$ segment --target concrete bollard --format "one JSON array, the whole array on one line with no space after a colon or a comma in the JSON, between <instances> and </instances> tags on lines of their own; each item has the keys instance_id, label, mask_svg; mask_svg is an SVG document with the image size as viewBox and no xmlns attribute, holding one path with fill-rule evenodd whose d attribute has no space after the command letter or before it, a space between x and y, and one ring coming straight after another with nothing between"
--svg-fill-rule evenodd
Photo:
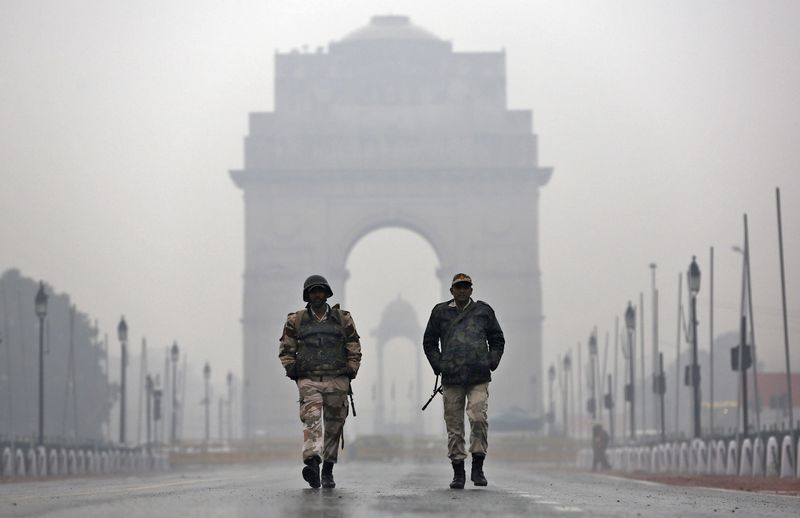
<instances>
[{"instance_id":1,"label":"concrete bollard","mask_svg":"<svg viewBox=\"0 0 800 518\"><path fill-rule=\"evenodd\" d=\"M14 451L14 476L19 477L25 477L27 474L24 451L18 448Z\"/></svg>"},{"instance_id":2,"label":"concrete bollard","mask_svg":"<svg viewBox=\"0 0 800 518\"><path fill-rule=\"evenodd\" d=\"M796 468L796 478L800 479L800 438L798 438L798 441L795 450L796 460L795 464Z\"/></svg>"},{"instance_id":3,"label":"concrete bollard","mask_svg":"<svg viewBox=\"0 0 800 518\"><path fill-rule=\"evenodd\" d=\"M2 477L9 478L13 476L13 456L10 447L5 447L0 458L0 476Z\"/></svg>"},{"instance_id":4,"label":"concrete bollard","mask_svg":"<svg viewBox=\"0 0 800 518\"><path fill-rule=\"evenodd\" d=\"M728 445L727 451L726 470L727 475L738 475L738 446L735 440L731 440Z\"/></svg>"},{"instance_id":5,"label":"concrete bollard","mask_svg":"<svg viewBox=\"0 0 800 518\"><path fill-rule=\"evenodd\" d=\"M37 464L37 458L35 448L31 448L27 451L26 458L26 470L27 476L32 477L38 477Z\"/></svg>"},{"instance_id":6,"label":"concrete bollard","mask_svg":"<svg viewBox=\"0 0 800 518\"><path fill-rule=\"evenodd\" d=\"M672 446L672 472L676 473L680 472L681 458L681 447L680 443L675 442Z\"/></svg>"},{"instance_id":7,"label":"concrete bollard","mask_svg":"<svg viewBox=\"0 0 800 518\"><path fill-rule=\"evenodd\" d=\"M47 463L47 452L45 446L40 446L35 449L36 453L37 470L38 476L43 477L48 476Z\"/></svg>"},{"instance_id":8,"label":"concrete bollard","mask_svg":"<svg viewBox=\"0 0 800 518\"><path fill-rule=\"evenodd\" d=\"M69 475L68 466L68 454L66 449L62 448L59 451L59 475Z\"/></svg>"},{"instance_id":9,"label":"concrete bollard","mask_svg":"<svg viewBox=\"0 0 800 518\"><path fill-rule=\"evenodd\" d=\"M77 464L77 468L76 473L83 475L87 473L86 464L86 459L84 450L79 450L76 455Z\"/></svg>"},{"instance_id":10,"label":"concrete bollard","mask_svg":"<svg viewBox=\"0 0 800 518\"><path fill-rule=\"evenodd\" d=\"M48 455L48 472L50 475L57 476L59 473L58 458L58 453L57 448L51 448L51 449Z\"/></svg>"},{"instance_id":11,"label":"concrete bollard","mask_svg":"<svg viewBox=\"0 0 800 518\"><path fill-rule=\"evenodd\" d=\"M783 438L781 450L780 477L783 478L794 478L795 472L794 460L792 457L792 440L791 435L787 435Z\"/></svg>"},{"instance_id":12,"label":"concrete bollard","mask_svg":"<svg viewBox=\"0 0 800 518\"><path fill-rule=\"evenodd\" d=\"M721 475L727 474L726 473L727 450L724 441L721 440L717 441L715 446L716 452L716 463L714 469L714 474Z\"/></svg>"},{"instance_id":13,"label":"concrete bollard","mask_svg":"<svg viewBox=\"0 0 800 518\"><path fill-rule=\"evenodd\" d=\"M689 471L690 461L690 453L689 446L686 442L682 442L680 446L679 455L679 462L678 473L686 473Z\"/></svg>"},{"instance_id":14,"label":"concrete bollard","mask_svg":"<svg viewBox=\"0 0 800 518\"><path fill-rule=\"evenodd\" d=\"M775 477L779 476L780 461L778 444L777 439L773 436L768 438L766 449L766 454L765 473L767 477Z\"/></svg>"},{"instance_id":15,"label":"concrete bollard","mask_svg":"<svg viewBox=\"0 0 800 518\"><path fill-rule=\"evenodd\" d=\"M698 474L705 474L707 470L708 456L705 443L700 439L693 439L693 446L695 457L694 461L695 463L693 473Z\"/></svg>"},{"instance_id":16,"label":"concrete bollard","mask_svg":"<svg viewBox=\"0 0 800 518\"><path fill-rule=\"evenodd\" d=\"M72 475L76 474L77 470L77 458L76 453L73 449L69 449L67 453L67 474Z\"/></svg>"},{"instance_id":17,"label":"concrete bollard","mask_svg":"<svg viewBox=\"0 0 800 518\"><path fill-rule=\"evenodd\" d=\"M753 450L751 442L749 438L746 438L742 443L740 458L739 476L751 476L753 469L753 464L752 460L753 456Z\"/></svg>"},{"instance_id":18,"label":"concrete bollard","mask_svg":"<svg viewBox=\"0 0 800 518\"><path fill-rule=\"evenodd\" d=\"M765 474L765 447L763 439L761 437L757 437L753 443L753 457L752 476L757 477L763 477Z\"/></svg>"}]
</instances>

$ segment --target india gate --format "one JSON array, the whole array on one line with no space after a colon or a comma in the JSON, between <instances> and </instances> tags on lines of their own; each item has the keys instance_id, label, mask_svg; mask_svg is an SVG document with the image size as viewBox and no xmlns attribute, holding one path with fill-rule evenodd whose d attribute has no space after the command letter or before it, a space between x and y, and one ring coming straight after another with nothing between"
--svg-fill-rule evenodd
<instances>
[{"instance_id":1,"label":"india gate","mask_svg":"<svg viewBox=\"0 0 800 518\"><path fill-rule=\"evenodd\" d=\"M296 388L286 377L277 357L278 341L287 312L302 308L302 281L310 274L326 275L343 307L348 308L344 287L350 273L345 267L349 252L362 237L377 229L396 227L412 230L428 242L438 255L442 300L449 299L450 278L457 272L468 272L475 281L475 298L488 302L495 310L506 336L505 356L491 383L490 415L516 410L534 418L542 414L542 307L538 220L539 188L547 183L553 169L539 165L531 111L507 109L505 51L455 52L451 43L417 26L404 16L375 16L366 25L316 51L275 53L275 111L250 114L243 168L230 174L243 193L245 216L245 254L242 315L244 379L243 424L247 436L294 436L300 431ZM373 354L366 332L379 324L361 321L353 315L362 335L363 355ZM408 376L417 376L415 367L408 367ZM425 374L434 379L424 359ZM418 315L423 326L429 315ZM422 332L415 340L422 349Z\"/></svg>"}]
</instances>

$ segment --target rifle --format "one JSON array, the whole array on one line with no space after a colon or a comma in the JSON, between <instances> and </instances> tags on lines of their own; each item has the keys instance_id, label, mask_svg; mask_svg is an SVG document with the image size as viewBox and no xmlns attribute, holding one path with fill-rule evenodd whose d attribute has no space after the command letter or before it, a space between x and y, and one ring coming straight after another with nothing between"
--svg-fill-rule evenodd
<instances>
[{"instance_id":1,"label":"rifle","mask_svg":"<svg viewBox=\"0 0 800 518\"><path fill-rule=\"evenodd\" d=\"M357 416L356 412L356 408L354 403L352 387L351 385L348 389L348 395L350 402L351 410L352 408L353 417Z\"/></svg>"},{"instance_id":2,"label":"rifle","mask_svg":"<svg viewBox=\"0 0 800 518\"><path fill-rule=\"evenodd\" d=\"M442 393L443 387L438 383L439 379L439 375L437 373L436 377L434 387L432 394L422 408L423 412L433 400L437 394Z\"/></svg>"}]
</instances>

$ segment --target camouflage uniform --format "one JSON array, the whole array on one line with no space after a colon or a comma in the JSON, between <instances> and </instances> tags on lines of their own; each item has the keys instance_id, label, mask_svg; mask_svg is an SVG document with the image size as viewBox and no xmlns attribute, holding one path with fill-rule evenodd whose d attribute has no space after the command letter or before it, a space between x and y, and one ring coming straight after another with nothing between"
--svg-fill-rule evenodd
<instances>
[{"instance_id":1,"label":"camouflage uniform","mask_svg":"<svg viewBox=\"0 0 800 518\"><path fill-rule=\"evenodd\" d=\"M497 368L503 353L505 341L502 330L491 307L486 302L469 300L467 306L459 312L454 300L438 304L432 310L423 338L423 345L426 356L435 373L442 375L444 416L448 434L448 456L453 461L462 461L466 458L464 431L464 417L465 403L467 416L470 422L470 453L485 455L487 448L488 423L487 419L488 401L488 385L491 380L491 372Z\"/></svg>"},{"instance_id":2,"label":"camouflage uniform","mask_svg":"<svg viewBox=\"0 0 800 518\"><path fill-rule=\"evenodd\" d=\"M361 352L359 337L349 312L328 307L325 317L319 321L308 305L305 309L288 315L280 341L279 356L288 376L297 382L300 406L299 416L304 425L303 459L308 459L317 456L328 462L336 463L344 423L348 413L347 393L350 387L350 380L355 377L360 366Z\"/></svg>"}]
</instances>

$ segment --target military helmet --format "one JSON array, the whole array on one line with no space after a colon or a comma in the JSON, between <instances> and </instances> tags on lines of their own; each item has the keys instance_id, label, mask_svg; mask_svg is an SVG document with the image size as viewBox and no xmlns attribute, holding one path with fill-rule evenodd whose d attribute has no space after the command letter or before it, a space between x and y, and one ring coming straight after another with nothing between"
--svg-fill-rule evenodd
<instances>
[{"instance_id":1,"label":"military helmet","mask_svg":"<svg viewBox=\"0 0 800 518\"><path fill-rule=\"evenodd\" d=\"M309 301L308 297L308 293L311 288L319 286L326 288L326 296L330 298L333 294L332 290L327 280L323 276L319 275L311 275L305 280L303 288L303 299L306 303Z\"/></svg>"}]
</instances>

